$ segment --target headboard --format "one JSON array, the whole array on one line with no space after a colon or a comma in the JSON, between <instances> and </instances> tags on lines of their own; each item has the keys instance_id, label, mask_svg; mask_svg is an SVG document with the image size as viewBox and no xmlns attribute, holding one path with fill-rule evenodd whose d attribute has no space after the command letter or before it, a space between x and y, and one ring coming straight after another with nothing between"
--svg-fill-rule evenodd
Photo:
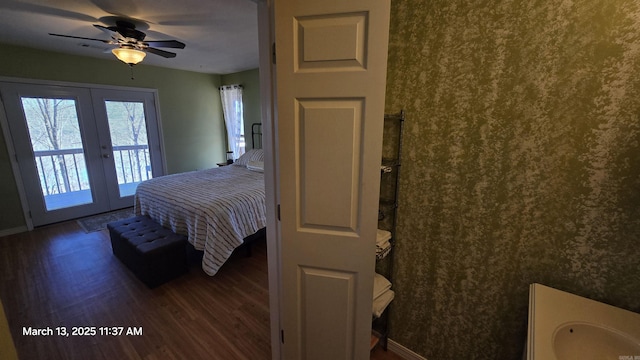
<instances>
[{"instance_id":1,"label":"headboard","mask_svg":"<svg viewBox=\"0 0 640 360\"><path fill-rule=\"evenodd\" d=\"M252 148L255 149L261 149L262 147L262 136L261 123L254 123L251 128L252 136Z\"/></svg>"}]
</instances>

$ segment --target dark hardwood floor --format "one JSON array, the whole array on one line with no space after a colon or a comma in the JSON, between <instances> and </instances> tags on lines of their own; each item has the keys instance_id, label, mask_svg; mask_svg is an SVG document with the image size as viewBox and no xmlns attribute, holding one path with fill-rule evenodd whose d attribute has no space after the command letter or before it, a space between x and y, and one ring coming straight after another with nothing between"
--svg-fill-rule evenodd
<instances>
[{"instance_id":1,"label":"dark hardwood floor","mask_svg":"<svg viewBox=\"0 0 640 360\"><path fill-rule=\"evenodd\" d=\"M21 360L59 359L270 359L268 288L266 246L263 241L255 244L252 257L245 257L242 252L233 255L214 277L207 276L197 264L192 265L189 273L154 289L149 289L135 278L112 254L107 230L87 234L73 221L40 228L33 231L0 238L0 294L18 354ZM30 327L41 329L51 328L55 335L25 335L24 330ZM397 355L378 349L372 355L372 359L400 359ZM64 326L69 336L58 335ZM108 328L121 334L107 335Z\"/></svg>"}]
</instances>

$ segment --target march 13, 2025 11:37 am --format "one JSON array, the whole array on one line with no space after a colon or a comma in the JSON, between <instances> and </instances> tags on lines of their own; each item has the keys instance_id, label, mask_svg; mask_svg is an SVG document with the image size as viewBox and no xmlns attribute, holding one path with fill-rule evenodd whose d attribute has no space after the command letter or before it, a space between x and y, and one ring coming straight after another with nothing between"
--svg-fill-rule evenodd
<instances>
[{"instance_id":1,"label":"march 13, 2025 11:37 am","mask_svg":"<svg viewBox=\"0 0 640 360\"><path fill-rule=\"evenodd\" d=\"M68 328L65 326L58 326L56 327L44 327L40 328L32 327L22 327L22 336L59 336L63 337L76 336L143 336L143 327L127 326L76 326Z\"/></svg>"}]
</instances>

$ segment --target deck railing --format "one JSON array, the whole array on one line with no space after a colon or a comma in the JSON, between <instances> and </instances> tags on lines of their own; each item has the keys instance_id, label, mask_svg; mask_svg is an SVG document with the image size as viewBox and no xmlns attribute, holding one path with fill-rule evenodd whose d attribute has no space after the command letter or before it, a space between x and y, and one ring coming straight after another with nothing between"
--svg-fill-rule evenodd
<instances>
[{"instance_id":1,"label":"deck railing","mask_svg":"<svg viewBox=\"0 0 640 360\"><path fill-rule=\"evenodd\" d=\"M39 174L42 191L44 196L84 190L90 188L84 153L81 148L74 149L35 151L34 155ZM113 146L113 156L119 185L135 183L152 178L148 145L132 145L130 146Z\"/></svg>"}]
</instances>

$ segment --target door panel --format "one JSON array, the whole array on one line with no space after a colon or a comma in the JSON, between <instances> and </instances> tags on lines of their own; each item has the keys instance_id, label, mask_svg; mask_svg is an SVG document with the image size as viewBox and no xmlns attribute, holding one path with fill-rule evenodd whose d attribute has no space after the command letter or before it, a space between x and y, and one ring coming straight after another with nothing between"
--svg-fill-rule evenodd
<instances>
[{"instance_id":1,"label":"door panel","mask_svg":"<svg viewBox=\"0 0 640 360\"><path fill-rule=\"evenodd\" d=\"M297 151L300 155L298 174L295 175L300 179L300 192L299 229L322 229L328 231L337 231L354 234L359 227L359 194L361 150L360 145L362 135L362 99L352 100L317 99L317 100L300 100L296 117L300 131L297 137L306 140L300 142ZM331 146L327 147L327 139L331 139ZM328 213L326 209L333 209Z\"/></svg>"},{"instance_id":2,"label":"door panel","mask_svg":"<svg viewBox=\"0 0 640 360\"><path fill-rule=\"evenodd\" d=\"M88 179L87 164L85 157L84 147L81 141L80 125L77 110L77 103L76 99L26 97L22 97L21 101L28 131L32 150L35 158L39 181L45 196L45 206L47 211L93 203L93 197ZM78 196L66 197L68 193L76 193Z\"/></svg>"},{"instance_id":3,"label":"door panel","mask_svg":"<svg viewBox=\"0 0 640 360\"><path fill-rule=\"evenodd\" d=\"M0 87L17 160L24 186L33 224L37 226L109 210L106 194L99 190L104 188L104 178L92 174L102 174L101 164L95 160L99 158L99 153L93 144L97 143L97 133L90 104L90 93L87 89L66 88L55 86L39 86L11 83L1 83Z\"/></svg>"},{"instance_id":4,"label":"door panel","mask_svg":"<svg viewBox=\"0 0 640 360\"><path fill-rule=\"evenodd\" d=\"M354 359L355 348L354 330L357 325L355 315L357 302L355 298L357 289L356 282L357 276L352 272L347 272L310 267L300 266L301 307L302 339L303 359ZM333 320L332 331L318 331L317 324L325 323L327 316ZM326 297L328 293L334 293L336 296ZM322 348L318 348L317 344L327 344Z\"/></svg>"},{"instance_id":5,"label":"door panel","mask_svg":"<svg viewBox=\"0 0 640 360\"><path fill-rule=\"evenodd\" d=\"M362 70L366 68L366 49L367 11L354 13L335 13L324 15L298 16L293 20L296 25L294 51L295 58L294 63L298 71L345 71Z\"/></svg>"},{"instance_id":6,"label":"door panel","mask_svg":"<svg viewBox=\"0 0 640 360\"><path fill-rule=\"evenodd\" d=\"M98 127L100 146L110 203L112 208L118 208L132 205L136 188L140 182L164 174L161 158L159 129L157 123L154 97L152 93L119 90L93 89L92 94L93 104Z\"/></svg>"},{"instance_id":7,"label":"door panel","mask_svg":"<svg viewBox=\"0 0 640 360\"><path fill-rule=\"evenodd\" d=\"M275 15L278 152L281 240L282 282L282 325L284 336L282 359L369 359L372 311L372 301L383 124L389 13L390 2L386 0L321 1L281 0L275 2Z\"/></svg>"}]
</instances>

